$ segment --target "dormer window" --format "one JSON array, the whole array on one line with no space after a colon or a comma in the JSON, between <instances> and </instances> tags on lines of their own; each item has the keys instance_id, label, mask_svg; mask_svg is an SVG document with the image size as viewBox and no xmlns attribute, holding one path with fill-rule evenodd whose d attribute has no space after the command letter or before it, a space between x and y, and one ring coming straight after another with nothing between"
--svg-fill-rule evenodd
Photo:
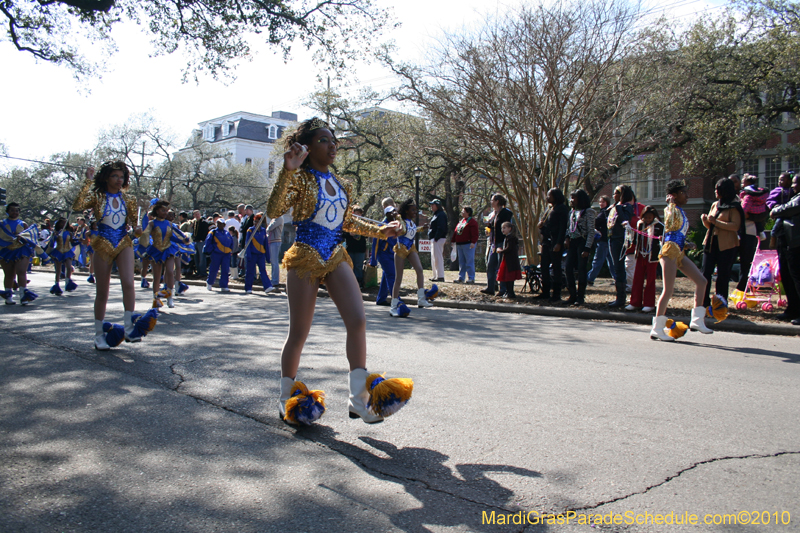
<instances>
[{"instance_id":1,"label":"dormer window","mask_svg":"<svg viewBox=\"0 0 800 533\"><path fill-rule=\"evenodd\" d=\"M278 129L277 126L273 125L269 125L268 127L267 125L268 134L268 138L273 140L278 138L277 137L277 133Z\"/></svg>"},{"instance_id":2,"label":"dormer window","mask_svg":"<svg viewBox=\"0 0 800 533\"><path fill-rule=\"evenodd\" d=\"M222 128L222 133L223 137L228 137L231 133L231 131L233 123L229 121L227 121L223 123Z\"/></svg>"},{"instance_id":3,"label":"dormer window","mask_svg":"<svg viewBox=\"0 0 800 533\"><path fill-rule=\"evenodd\" d=\"M207 124L204 129L203 134L204 141L205 140L210 142L214 141L215 137L215 126L212 124Z\"/></svg>"}]
</instances>

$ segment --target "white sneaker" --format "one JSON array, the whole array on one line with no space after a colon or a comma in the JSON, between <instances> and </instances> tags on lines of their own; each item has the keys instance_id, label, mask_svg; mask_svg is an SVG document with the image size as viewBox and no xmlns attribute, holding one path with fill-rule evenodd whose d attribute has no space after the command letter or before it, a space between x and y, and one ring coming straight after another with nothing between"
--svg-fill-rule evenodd
<instances>
[{"instance_id":1,"label":"white sneaker","mask_svg":"<svg viewBox=\"0 0 800 533\"><path fill-rule=\"evenodd\" d=\"M213 291L213 286L211 284L207 284L206 287L207 290L209 291Z\"/></svg>"},{"instance_id":2,"label":"white sneaker","mask_svg":"<svg viewBox=\"0 0 800 533\"><path fill-rule=\"evenodd\" d=\"M221 292L225 293L229 293L230 291L230 289L226 287L225 288L221 288Z\"/></svg>"},{"instance_id":3,"label":"white sneaker","mask_svg":"<svg viewBox=\"0 0 800 533\"><path fill-rule=\"evenodd\" d=\"M275 290L275 286L271 286L265 289L264 290L265 293L269 293Z\"/></svg>"},{"instance_id":4,"label":"white sneaker","mask_svg":"<svg viewBox=\"0 0 800 533\"><path fill-rule=\"evenodd\" d=\"M655 307L644 307L640 310L644 313L650 313L655 311Z\"/></svg>"},{"instance_id":5,"label":"white sneaker","mask_svg":"<svg viewBox=\"0 0 800 533\"><path fill-rule=\"evenodd\" d=\"M105 334L96 334L94 342L95 349L99 351L106 351L110 350L110 346L106 343Z\"/></svg>"},{"instance_id":6,"label":"white sneaker","mask_svg":"<svg viewBox=\"0 0 800 533\"><path fill-rule=\"evenodd\" d=\"M246 290L245 293L248 294L252 294L253 291L251 290Z\"/></svg>"},{"instance_id":7,"label":"white sneaker","mask_svg":"<svg viewBox=\"0 0 800 533\"><path fill-rule=\"evenodd\" d=\"M630 304L625 307L626 312L627 311L636 311L637 309L638 308Z\"/></svg>"}]
</instances>

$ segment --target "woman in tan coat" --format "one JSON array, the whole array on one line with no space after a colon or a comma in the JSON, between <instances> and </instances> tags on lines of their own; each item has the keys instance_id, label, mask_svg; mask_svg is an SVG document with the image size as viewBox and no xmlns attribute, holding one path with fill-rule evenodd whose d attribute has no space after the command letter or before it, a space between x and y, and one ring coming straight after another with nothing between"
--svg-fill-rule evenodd
<instances>
[{"instance_id":1,"label":"woman in tan coat","mask_svg":"<svg viewBox=\"0 0 800 533\"><path fill-rule=\"evenodd\" d=\"M728 178L722 178L717 182L715 190L717 201L712 204L709 214L703 214L701 218L704 225L708 230L704 239L703 274L707 281L704 302L705 308L711 304L710 297L711 282L715 267L717 268L716 293L727 300L731 268L736 258L739 245L739 235L743 228L744 216L734 182Z\"/></svg>"}]
</instances>

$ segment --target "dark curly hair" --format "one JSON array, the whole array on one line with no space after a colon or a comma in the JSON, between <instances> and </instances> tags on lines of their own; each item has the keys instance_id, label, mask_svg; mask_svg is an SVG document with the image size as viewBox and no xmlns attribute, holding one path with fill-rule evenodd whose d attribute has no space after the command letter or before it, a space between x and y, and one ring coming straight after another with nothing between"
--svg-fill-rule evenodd
<instances>
[{"instance_id":1,"label":"dark curly hair","mask_svg":"<svg viewBox=\"0 0 800 533\"><path fill-rule=\"evenodd\" d=\"M167 201L163 200L159 200L153 205L149 214L149 218L152 220L157 218L155 213L158 208L163 207L169 207L170 203Z\"/></svg>"},{"instance_id":2,"label":"dark curly hair","mask_svg":"<svg viewBox=\"0 0 800 533\"><path fill-rule=\"evenodd\" d=\"M312 117L311 119L301 122L295 130L285 136L284 141L284 149L289 150L294 143L298 143L307 146L311 143L315 133L318 129L326 128L331 132L334 142L338 144L338 140L332 127L326 122L316 117ZM310 163L307 157L301 166L306 166Z\"/></svg>"},{"instance_id":3,"label":"dark curly hair","mask_svg":"<svg viewBox=\"0 0 800 533\"><path fill-rule=\"evenodd\" d=\"M401 204L397 211L402 219L408 219L407 215L409 210L411 206L415 205L413 198L409 198Z\"/></svg>"},{"instance_id":4,"label":"dark curly hair","mask_svg":"<svg viewBox=\"0 0 800 533\"><path fill-rule=\"evenodd\" d=\"M94 183L93 190L96 192L107 192L107 183L111 173L114 170L121 170L124 175L124 179L122 189L126 189L128 187L130 178L130 172L126 164L122 161L116 160L118 161L109 161L102 164L99 170L94 177Z\"/></svg>"},{"instance_id":5,"label":"dark curly hair","mask_svg":"<svg viewBox=\"0 0 800 533\"><path fill-rule=\"evenodd\" d=\"M570 197L576 199L577 209L580 210L584 210L591 207L591 201L589 197L587 192L583 189L577 189L570 192Z\"/></svg>"},{"instance_id":6,"label":"dark curly hair","mask_svg":"<svg viewBox=\"0 0 800 533\"><path fill-rule=\"evenodd\" d=\"M667 194L675 194L682 189L686 189L688 188L684 180L673 180L667 183L666 190Z\"/></svg>"}]
</instances>

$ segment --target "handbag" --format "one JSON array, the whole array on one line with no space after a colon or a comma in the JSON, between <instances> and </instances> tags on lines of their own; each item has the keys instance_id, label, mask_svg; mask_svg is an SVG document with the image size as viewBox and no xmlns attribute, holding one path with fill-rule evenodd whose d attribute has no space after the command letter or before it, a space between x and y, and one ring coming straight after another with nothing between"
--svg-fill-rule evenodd
<instances>
[{"instance_id":1,"label":"handbag","mask_svg":"<svg viewBox=\"0 0 800 533\"><path fill-rule=\"evenodd\" d=\"M364 288L370 288L378 286L378 280L377 267L367 264L364 268L364 276L363 278Z\"/></svg>"}]
</instances>

